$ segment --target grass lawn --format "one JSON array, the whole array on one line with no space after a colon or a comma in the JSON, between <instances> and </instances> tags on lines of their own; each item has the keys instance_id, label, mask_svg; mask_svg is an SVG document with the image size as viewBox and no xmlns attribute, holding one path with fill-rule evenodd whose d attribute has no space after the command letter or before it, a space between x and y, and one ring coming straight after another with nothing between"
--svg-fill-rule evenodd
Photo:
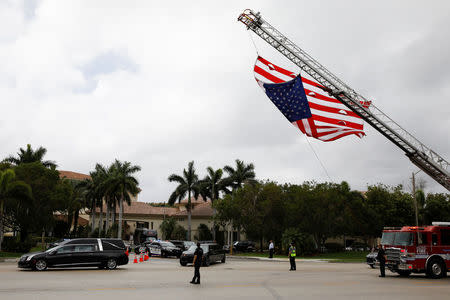
<instances>
[{"instance_id":1,"label":"grass lawn","mask_svg":"<svg viewBox=\"0 0 450 300\"><path fill-rule=\"evenodd\" d=\"M306 259L308 258L329 259L333 261L331 262L365 262L366 260L366 255L370 252L362 251L345 251L347 252L327 253L323 253L310 257L305 257Z\"/></svg>"},{"instance_id":2,"label":"grass lawn","mask_svg":"<svg viewBox=\"0 0 450 300\"><path fill-rule=\"evenodd\" d=\"M327 253L323 253L310 256L297 256L298 259L319 259L330 260L333 262L365 262L368 252L362 251L361 252L357 251L345 251L347 252ZM252 253L240 253L234 254L237 256L262 257L268 257L268 253L254 252ZM287 258L287 255L274 255L275 258Z\"/></svg>"},{"instance_id":3,"label":"grass lawn","mask_svg":"<svg viewBox=\"0 0 450 300\"><path fill-rule=\"evenodd\" d=\"M0 258L14 258L19 257L23 254L22 253L8 252L0 251Z\"/></svg>"}]
</instances>

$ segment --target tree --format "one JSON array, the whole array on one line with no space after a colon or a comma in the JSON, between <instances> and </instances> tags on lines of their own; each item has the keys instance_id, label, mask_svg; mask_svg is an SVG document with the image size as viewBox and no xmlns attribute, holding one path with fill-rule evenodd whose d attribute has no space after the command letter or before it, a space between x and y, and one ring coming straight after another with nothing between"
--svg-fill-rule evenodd
<instances>
[{"instance_id":1,"label":"tree","mask_svg":"<svg viewBox=\"0 0 450 300\"><path fill-rule=\"evenodd\" d=\"M72 191L68 208L68 223L69 231L72 226L72 219L73 221L73 229L71 234L75 237L77 233L79 214L80 210L86 207L86 200L85 193L86 195L86 190L84 186L81 181L75 180L67 180L70 184L72 188Z\"/></svg>"},{"instance_id":2,"label":"tree","mask_svg":"<svg viewBox=\"0 0 450 300\"><path fill-rule=\"evenodd\" d=\"M252 163L246 164L242 161L236 158L236 167L232 167L228 165L224 166L224 171L228 173L228 177L223 182L230 187L231 187L232 191L242 188L243 185L249 183L256 183L255 177L254 166Z\"/></svg>"},{"instance_id":3,"label":"tree","mask_svg":"<svg viewBox=\"0 0 450 300\"><path fill-rule=\"evenodd\" d=\"M99 237L102 236L102 232L104 231L103 224L103 203L106 196L106 190L104 182L105 182L108 176L107 169L102 165L97 163L93 172L89 172L93 183L94 193L96 200L96 205L100 206L99 218L98 229L99 227L98 233ZM91 227L95 227L94 225Z\"/></svg>"},{"instance_id":4,"label":"tree","mask_svg":"<svg viewBox=\"0 0 450 300\"><path fill-rule=\"evenodd\" d=\"M99 201L98 200L96 192L96 187L92 178L92 171L91 174L91 178L87 179L84 180L78 183L78 187L83 189L84 191L84 195L83 193L84 198L85 206L89 208L90 212L90 222L91 234L94 230L95 224L95 212Z\"/></svg>"},{"instance_id":5,"label":"tree","mask_svg":"<svg viewBox=\"0 0 450 300\"><path fill-rule=\"evenodd\" d=\"M4 171L0 171L0 252L1 250L1 245L3 241L4 227L5 220L4 219L4 209L5 201L8 199L14 202L19 201L24 198L31 198L31 187L22 181L16 180L16 176L15 172L11 169L7 169Z\"/></svg>"},{"instance_id":6,"label":"tree","mask_svg":"<svg viewBox=\"0 0 450 300\"><path fill-rule=\"evenodd\" d=\"M233 192L241 188L245 184L252 184L256 183L255 177L254 166L252 163L246 164L242 161L236 158L236 167L234 168L228 165L224 166L224 171L228 173L228 177L224 180L225 184L229 186ZM233 242L233 234L231 234L231 245ZM234 226L231 223L232 231ZM239 226L238 228L238 236L239 234ZM232 247L230 247L230 251L232 251ZM238 238L239 240L239 235Z\"/></svg>"},{"instance_id":7,"label":"tree","mask_svg":"<svg viewBox=\"0 0 450 300\"><path fill-rule=\"evenodd\" d=\"M177 224L174 229L171 236L172 236L172 239L179 240L185 240L187 235L187 233L186 229L182 226L178 224Z\"/></svg>"},{"instance_id":8,"label":"tree","mask_svg":"<svg viewBox=\"0 0 450 300\"><path fill-rule=\"evenodd\" d=\"M27 144L26 149L20 148L18 154L17 152L17 157L11 156L8 157L3 161L11 163L17 166L18 165L25 163L39 162L43 164L46 168L56 168L57 166L54 161L42 160L47 152L46 148L40 147L35 150L32 149L30 144Z\"/></svg>"},{"instance_id":9,"label":"tree","mask_svg":"<svg viewBox=\"0 0 450 300\"><path fill-rule=\"evenodd\" d=\"M423 213L425 221L425 224L430 225L434 222L439 221L450 222L450 195L448 194L439 193L433 194L431 193L427 195L426 200L425 208L423 209Z\"/></svg>"},{"instance_id":10,"label":"tree","mask_svg":"<svg viewBox=\"0 0 450 300\"><path fill-rule=\"evenodd\" d=\"M123 204L124 200L129 206L131 204L131 200L130 195L135 196L139 193L138 180L131 175L141 170L140 166L135 165L131 165L131 163L126 161L122 162L116 159L112 165L112 169L111 176L107 179L105 183L109 188L114 198L119 200L119 215L118 234L118 238L122 238L122 228L123 208Z\"/></svg>"},{"instance_id":11,"label":"tree","mask_svg":"<svg viewBox=\"0 0 450 300\"><path fill-rule=\"evenodd\" d=\"M207 197L211 199L211 203L213 206L213 215L215 215L216 211L213 204L218 199L221 192L227 192L226 186L226 182L222 178L223 174L223 170L221 169L214 170L212 167L207 167L207 174L204 179L199 182L200 188L200 194L205 201L207 201ZM213 233L213 240L217 239L216 238L216 233L215 226L214 224Z\"/></svg>"},{"instance_id":12,"label":"tree","mask_svg":"<svg viewBox=\"0 0 450 300\"><path fill-rule=\"evenodd\" d=\"M194 161L188 162L188 168L183 170L183 175L171 174L168 178L169 182L174 182L178 183L178 186L170 196L168 202L169 204L173 205L178 198L179 203L187 194L188 196L187 210L188 214L188 240L191 241L191 209L192 211L191 202L191 195L197 196L199 193L198 176L195 171L194 165Z\"/></svg>"},{"instance_id":13,"label":"tree","mask_svg":"<svg viewBox=\"0 0 450 300\"><path fill-rule=\"evenodd\" d=\"M163 239L172 239L172 234L175 229L177 225L177 223L175 219L173 218L165 218L161 224L160 227L161 230L163 235Z\"/></svg>"},{"instance_id":14,"label":"tree","mask_svg":"<svg viewBox=\"0 0 450 300\"><path fill-rule=\"evenodd\" d=\"M206 224L201 223L198 227L197 229L198 233L197 240L202 241L208 241L212 239L212 235L211 231Z\"/></svg>"},{"instance_id":15,"label":"tree","mask_svg":"<svg viewBox=\"0 0 450 300\"><path fill-rule=\"evenodd\" d=\"M54 222L53 211L64 210L64 203L70 201L71 191L64 182L59 177L59 172L54 169L49 169L39 162L22 163L15 167L16 178L28 184L33 192L30 199L25 198L20 201L7 201L6 210L11 217L12 226L20 231L20 235L21 241L24 241L30 232L41 233L45 230L49 230Z\"/></svg>"}]
</instances>

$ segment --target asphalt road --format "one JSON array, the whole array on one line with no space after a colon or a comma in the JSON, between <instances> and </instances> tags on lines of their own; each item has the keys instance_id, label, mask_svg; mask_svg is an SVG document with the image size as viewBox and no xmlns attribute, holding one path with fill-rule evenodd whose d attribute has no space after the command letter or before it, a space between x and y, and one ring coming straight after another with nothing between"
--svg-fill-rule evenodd
<instances>
[{"instance_id":1,"label":"asphalt road","mask_svg":"<svg viewBox=\"0 0 450 300\"><path fill-rule=\"evenodd\" d=\"M113 271L90 269L62 270L56 269L43 272L36 272L18 269L14 263L0 263L0 300L21 299L124 299L128 300L153 299L177 299L181 300L200 299L309 299L434 299L445 299L450 297L450 277L434 281L422 275L415 275L408 278L402 278L388 271L386 278L379 278L377 269L373 270L362 264L314 262L297 261L297 271L293 272L288 271L289 266L288 262L263 261L240 259L228 259L225 264L216 264L201 269L202 281L201 285L188 284L193 274L193 267L181 267L176 259L165 259L154 258L149 262L122 266Z\"/></svg>"}]
</instances>

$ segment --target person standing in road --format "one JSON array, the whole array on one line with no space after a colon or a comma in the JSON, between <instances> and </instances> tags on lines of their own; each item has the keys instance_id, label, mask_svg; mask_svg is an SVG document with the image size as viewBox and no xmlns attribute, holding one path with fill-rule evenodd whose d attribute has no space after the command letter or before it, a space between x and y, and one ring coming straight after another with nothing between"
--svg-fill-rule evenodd
<instances>
[{"instance_id":1,"label":"person standing in road","mask_svg":"<svg viewBox=\"0 0 450 300\"><path fill-rule=\"evenodd\" d=\"M385 277L385 267L386 257L385 250L384 250L382 245L380 243L378 246L378 252L377 257L376 257L380 264L380 273L379 277Z\"/></svg>"},{"instance_id":2,"label":"person standing in road","mask_svg":"<svg viewBox=\"0 0 450 300\"><path fill-rule=\"evenodd\" d=\"M274 250L274 245L272 240L270 240L269 247L269 258L273 258Z\"/></svg>"},{"instance_id":3,"label":"person standing in road","mask_svg":"<svg viewBox=\"0 0 450 300\"><path fill-rule=\"evenodd\" d=\"M296 269L295 256L296 258L296 250L295 246L293 242L291 242L289 250L290 267L290 271L295 271Z\"/></svg>"},{"instance_id":4,"label":"person standing in road","mask_svg":"<svg viewBox=\"0 0 450 300\"><path fill-rule=\"evenodd\" d=\"M197 247L194 253L194 257L193 262L195 270L194 272L194 276L190 282L192 284L200 284L200 269L203 259L203 250L200 246L200 244L201 243L197 242Z\"/></svg>"}]
</instances>

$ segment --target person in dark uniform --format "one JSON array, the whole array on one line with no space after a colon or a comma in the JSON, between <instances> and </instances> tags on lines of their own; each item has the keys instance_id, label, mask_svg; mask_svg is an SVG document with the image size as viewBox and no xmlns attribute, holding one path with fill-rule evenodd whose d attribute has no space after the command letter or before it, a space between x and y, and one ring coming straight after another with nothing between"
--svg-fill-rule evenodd
<instances>
[{"instance_id":1,"label":"person in dark uniform","mask_svg":"<svg viewBox=\"0 0 450 300\"><path fill-rule=\"evenodd\" d=\"M290 267L290 271L295 271L296 269L295 256L296 258L296 250L295 246L293 242L291 242L289 250Z\"/></svg>"},{"instance_id":2,"label":"person in dark uniform","mask_svg":"<svg viewBox=\"0 0 450 300\"><path fill-rule=\"evenodd\" d=\"M197 246L197 247L194 253L194 257L193 262L195 270L194 272L194 276L190 282L192 284L200 284L200 269L203 259L203 250L200 246L200 244L198 241Z\"/></svg>"},{"instance_id":3,"label":"person in dark uniform","mask_svg":"<svg viewBox=\"0 0 450 300\"><path fill-rule=\"evenodd\" d=\"M377 257L376 257L380 264L380 273L379 277L385 277L385 268L386 256L385 251L380 243L378 246L378 252Z\"/></svg>"}]
</instances>

